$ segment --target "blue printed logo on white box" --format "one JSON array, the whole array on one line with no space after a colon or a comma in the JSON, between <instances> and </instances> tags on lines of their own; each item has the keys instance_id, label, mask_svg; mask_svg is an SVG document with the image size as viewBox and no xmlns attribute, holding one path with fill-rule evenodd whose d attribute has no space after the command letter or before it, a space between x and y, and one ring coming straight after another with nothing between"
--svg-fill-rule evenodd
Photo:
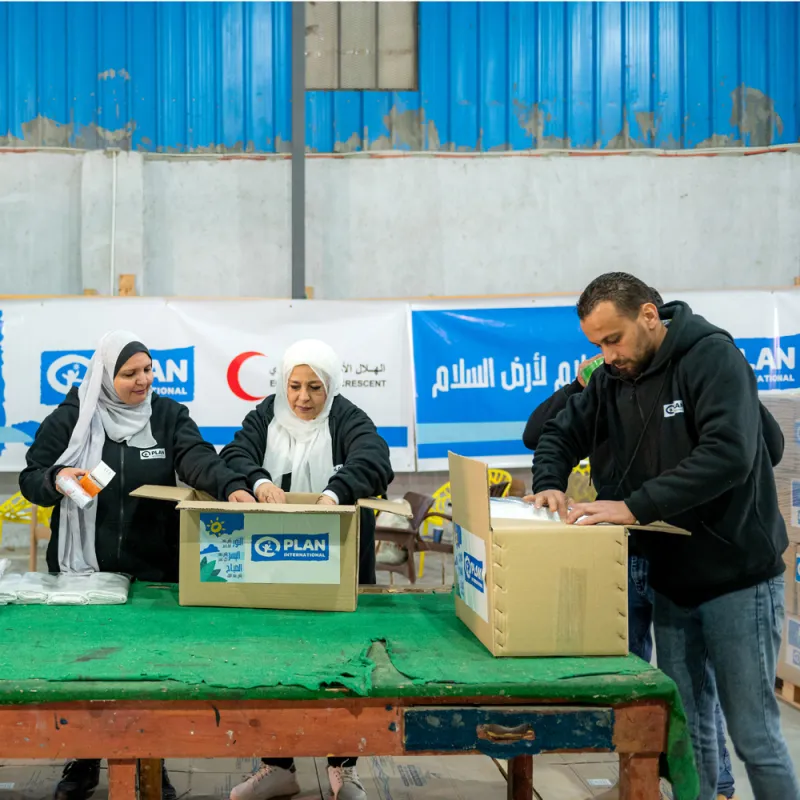
<instances>
[{"instance_id":1,"label":"blue printed logo on white box","mask_svg":"<svg viewBox=\"0 0 800 800\"><path fill-rule=\"evenodd\" d=\"M793 480L791 484L791 523L793 527L800 527L800 480Z\"/></svg>"},{"instance_id":2,"label":"blue printed logo on white box","mask_svg":"<svg viewBox=\"0 0 800 800\"><path fill-rule=\"evenodd\" d=\"M455 545L454 554L456 578L456 593L466 605L488 623L488 600L486 592L486 548L484 540L468 531L461 526L455 525Z\"/></svg>"},{"instance_id":3,"label":"blue printed logo on white box","mask_svg":"<svg viewBox=\"0 0 800 800\"><path fill-rule=\"evenodd\" d=\"M252 513L217 513L205 512L200 514L200 582L272 583L277 584L340 584L340 518L338 514Z\"/></svg>"},{"instance_id":4,"label":"blue printed logo on white box","mask_svg":"<svg viewBox=\"0 0 800 800\"><path fill-rule=\"evenodd\" d=\"M326 561L330 559L329 548L329 537L327 533L313 535L303 534L280 534L252 536L251 541L251 559L255 562L278 561Z\"/></svg>"}]
</instances>

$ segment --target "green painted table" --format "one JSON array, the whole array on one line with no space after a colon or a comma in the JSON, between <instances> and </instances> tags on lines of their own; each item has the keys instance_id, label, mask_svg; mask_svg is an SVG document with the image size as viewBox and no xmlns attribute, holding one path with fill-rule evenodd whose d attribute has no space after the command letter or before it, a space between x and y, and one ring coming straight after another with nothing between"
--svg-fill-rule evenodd
<instances>
[{"instance_id":1,"label":"green painted table","mask_svg":"<svg viewBox=\"0 0 800 800\"><path fill-rule=\"evenodd\" d=\"M108 758L112 800L134 798L138 771L141 794L149 800L160 795L160 773L153 759L273 756L375 755L480 753L509 760L509 798L531 798L531 757L539 753L597 751L620 753L620 800L657 800L659 755L665 752L677 800L696 800L698 786L685 719L674 683L636 657L533 659L494 659L456 617L450 594L371 590L362 594L356 614L179 607L176 587L134 584L128 605L68 607L6 606L0 612L0 758Z\"/></svg>"}]
</instances>

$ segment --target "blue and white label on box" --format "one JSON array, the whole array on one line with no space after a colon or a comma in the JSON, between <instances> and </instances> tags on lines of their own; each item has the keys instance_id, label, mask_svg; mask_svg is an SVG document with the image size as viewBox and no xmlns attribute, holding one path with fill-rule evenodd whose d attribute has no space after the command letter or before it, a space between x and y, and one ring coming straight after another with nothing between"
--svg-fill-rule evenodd
<instances>
[{"instance_id":1,"label":"blue and white label on box","mask_svg":"<svg viewBox=\"0 0 800 800\"><path fill-rule=\"evenodd\" d=\"M786 647L786 654L785 659L787 664L797 669L800 669L800 619L789 616L786 621L787 626Z\"/></svg>"},{"instance_id":2,"label":"blue and white label on box","mask_svg":"<svg viewBox=\"0 0 800 800\"><path fill-rule=\"evenodd\" d=\"M338 514L222 513L209 513L200 514L200 582L225 582L291 584L340 584L340 518Z\"/></svg>"},{"instance_id":3,"label":"blue and white label on box","mask_svg":"<svg viewBox=\"0 0 800 800\"><path fill-rule=\"evenodd\" d=\"M800 480L793 480L791 484L791 526L800 528Z\"/></svg>"},{"instance_id":4,"label":"blue and white label on box","mask_svg":"<svg viewBox=\"0 0 800 800\"><path fill-rule=\"evenodd\" d=\"M485 621L489 621L486 585L486 548L484 540L460 526L454 526L455 542L454 556L456 579L456 593L466 605Z\"/></svg>"}]
</instances>

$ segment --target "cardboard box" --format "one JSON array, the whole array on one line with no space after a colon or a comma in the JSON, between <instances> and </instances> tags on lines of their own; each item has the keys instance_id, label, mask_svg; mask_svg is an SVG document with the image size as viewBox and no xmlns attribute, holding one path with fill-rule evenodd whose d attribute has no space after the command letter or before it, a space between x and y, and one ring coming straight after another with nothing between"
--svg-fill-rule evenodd
<instances>
[{"instance_id":1,"label":"cardboard box","mask_svg":"<svg viewBox=\"0 0 800 800\"><path fill-rule=\"evenodd\" d=\"M779 424L784 437L784 456L774 471L780 510L787 527L787 533L791 542L800 544L800 394L783 391L761 395L760 399Z\"/></svg>"},{"instance_id":2,"label":"cardboard box","mask_svg":"<svg viewBox=\"0 0 800 800\"><path fill-rule=\"evenodd\" d=\"M190 488L147 485L135 490L131 495L175 502L180 513L180 544L179 603L185 606L215 606L326 611L354 611L357 607L360 510L366 508L410 515L408 504L399 507L398 503L375 499L361 500L354 506L316 505L318 494L287 493L287 504L247 504L220 502Z\"/></svg>"},{"instance_id":3,"label":"cardboard box","mask_svg":"<svg viewBox=\"0 0 800 800\"><path fill-rule=\"evenodd\" d=\"M537 656L624 655L628 653L628 605L627 530L624 526L604 525L585 527L553 522L491 519L487 466L480 462L451 453L449 459L455 539L455 590L457 615L494 656ZM647 526L646 530L672 534L688 532L659 523Z\"/></svg>"},{"instance_id":4,"label":"cardboard box","mask_svg":"<svg viewBox=\"0 0 800 800\"><path fill-rule=\"evenodd\" d=\"M788 615L800 615L800 546L791 542L783 555L783 559L786 566L786 571L784 575L785 581L785 613Z\"/></svg>"},{"instance_id":5,"label":"cardboard box","mask_svg":"<svg viewBox=\"0 0 800 800\"><path fill-rule=\"evenodd\" d=\"M777 667L777 676L795 686L800 686L800 617L787 614L784 623L784 629Z\"/></svg>"}]
</instances>

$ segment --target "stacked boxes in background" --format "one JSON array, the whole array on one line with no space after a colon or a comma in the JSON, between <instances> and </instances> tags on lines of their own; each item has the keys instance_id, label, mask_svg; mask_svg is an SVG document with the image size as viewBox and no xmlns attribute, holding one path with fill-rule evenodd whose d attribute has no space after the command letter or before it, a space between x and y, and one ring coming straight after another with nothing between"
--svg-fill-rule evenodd
<instances>
[{"instance_id":1,"label":"stacked boxes in background","mask_svg":"<svg viewBox=\"0 0 800 800\"><path fill-rule=\"evenodd\" d=\"M785 447L783 459L775 470L776 485L781 513L786 523L790 544L784 556L787 569L785 574L786 586L785 598L786 616L782 645L778 666L778 677L800 687L800 565L798 561L800 557L800 393L781 392L762 395L761 400L778 422L784 435Z\"/></svg>"}]
</instances>

